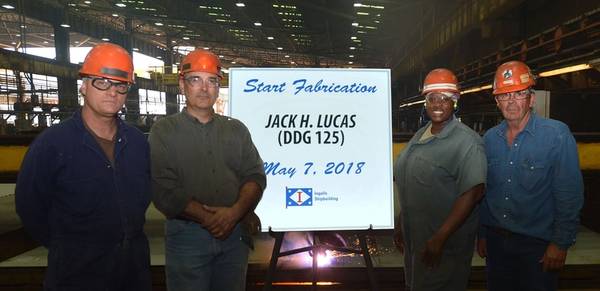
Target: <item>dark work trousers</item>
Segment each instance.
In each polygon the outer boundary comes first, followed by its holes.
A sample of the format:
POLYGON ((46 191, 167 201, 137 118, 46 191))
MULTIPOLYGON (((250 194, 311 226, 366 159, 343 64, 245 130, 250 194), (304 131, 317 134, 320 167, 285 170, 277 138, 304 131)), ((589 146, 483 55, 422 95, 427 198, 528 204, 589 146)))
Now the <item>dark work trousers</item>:
POLYGON ((144 291, 151 290, 150 262, 148 240, 143 234, 135 238, 126 240, 116 244, 86 243, 74 240, 65 240, 55 241, 49 250, 48 259, 48 266, 45 277, 44 290, 53 291, 89 290, 94 291, 116 291, 137 290, 144 291))
POLYGON ((544 240, 510 232, 505 230, 501 230, 489 228, 486 233, 487 243, 487 254, 486 265, 488 288, 489 291, 548 291, 557 289, 558 276, 558 272, 554 271, 548 272, 543 272, 543 265, 540 261, 543 257, 549 242, 544 240))

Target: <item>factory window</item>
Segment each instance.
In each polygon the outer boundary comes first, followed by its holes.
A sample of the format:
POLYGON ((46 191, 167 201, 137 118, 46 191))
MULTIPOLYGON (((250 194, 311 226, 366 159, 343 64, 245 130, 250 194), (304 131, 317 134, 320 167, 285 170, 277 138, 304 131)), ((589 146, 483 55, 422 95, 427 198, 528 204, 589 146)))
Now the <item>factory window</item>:
POLYGON ((140 111, 141 114, 158 115, 166 115, 166 93, 158 91, 145 89, 139 89, 140 111))
POLYGON ((58 91, 57 78, 51 76, 12 71, 7 69, 0 69, 0 111, 2 111, 2 123, 13 124, 18 124, 21 130, 30 130, 30 127, 48 126, 52 123, 51 112, 57 111, 58 105, 58 91))

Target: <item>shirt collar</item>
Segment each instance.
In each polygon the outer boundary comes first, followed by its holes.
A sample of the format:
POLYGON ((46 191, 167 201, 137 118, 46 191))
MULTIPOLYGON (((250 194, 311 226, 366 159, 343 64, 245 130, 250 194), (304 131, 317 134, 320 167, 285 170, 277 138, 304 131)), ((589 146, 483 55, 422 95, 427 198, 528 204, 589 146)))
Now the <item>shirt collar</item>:
POLYGON ((425 133, 431 124, 431 120, 422 128, 421 128, 417 134, 418 136, 416 143, 426 143, 430 141, 431 139, 436 138, 443 139, 449 136, 450 132, 454 129, 453 128, 457 126, 458 122, 459 122, 457 118, 453 117, 451 119, 447 121, 447 123, 444 127, 440 133, 434 135, 430 138, 428 138, 422 141, 420 140, 421 136, 425 133))
MULTIPOLYGON (((536 128, 538 117, 532 109, 530 113, 529 119, 523 131, 528 133, 533 136, 535 135, 536 128)), ((508 126, 506 120, 503 120, 500 124, 496 133, 500 136, 504 137, 506 136, 507 126, 508 126)))
MULTIPOLYGON (((78 128, 84 132, 88 134, 83 134, 83 140, 85 143, 86 139, 86 136, 93 138, 92 134, 90 133, 84 124, 81 111, 82 111, 82 107, 81 107, 75 111, 72 116, 72 118, 77 122, 75 122, 78 128)), ((115 138, 116 142, 122 139, 126 142, 127 140, 125 132, 129 129, 125 126, 125 122, 120 118, 118 116, 114 116, 117 122, 117 132, 115 138)))
POLYGON ((205 124, 209 124, 213 122, 215 119, 219 118, 219 114, 217 114, 213 109, 213 114, 212 118, 208 122, 204 124, 199 121, 198 119, 189 113, 186 106, 182 109, 182 113, 186 120, 196 123, 205 125, 205 124))

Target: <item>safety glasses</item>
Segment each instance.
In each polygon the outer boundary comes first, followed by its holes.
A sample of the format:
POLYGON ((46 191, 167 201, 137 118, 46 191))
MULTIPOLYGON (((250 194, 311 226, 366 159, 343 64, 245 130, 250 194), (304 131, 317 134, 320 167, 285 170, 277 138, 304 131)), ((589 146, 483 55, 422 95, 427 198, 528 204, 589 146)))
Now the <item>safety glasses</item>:
POLYGON ((93 82, 91 82, 93 87, 97 89, 102 91, 106 91, 110 89, 110 88, 114 86, 116 90, 117 93, 121 94, 125 94, 129 91, 131 86, 129 83, 125 82, 112 81, 108 79, 104 78, 88 78, 93 82))

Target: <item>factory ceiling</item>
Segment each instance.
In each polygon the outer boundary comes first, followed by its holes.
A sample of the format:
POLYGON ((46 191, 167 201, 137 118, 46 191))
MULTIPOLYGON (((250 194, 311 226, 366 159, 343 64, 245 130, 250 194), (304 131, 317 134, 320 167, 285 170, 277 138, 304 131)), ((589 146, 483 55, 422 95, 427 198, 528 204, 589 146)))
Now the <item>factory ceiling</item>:
POLYGON ((553 0, 288 0, 0 0, 0 47, 10 48, 33 47, 53 47, 58 40, 54 35, 60 30, 67 31, 70 47, 89 46, 104 40, 118 43, 133 50, 177 64, 182 56, 180 52, 194 48, 206 48, 220 56, 224 67, 241 66, 286 67, 348 67, 391 68, 397 81, 403 76, 416 80, 432 66, 445 66, 458 69, 482 57, 600 6, 596 0, 574 0, 567 6, 564 1, 553 0))
POLYGON ((393 27, 398 22, 395 18, 422 8, 423 4, 432 1, 399 0, 367 0, 363 1, 331 0, 301 1, 269 0, 91 0, 14 0, 2 2, 0 45, 4 47, 26 46, 31 47, 44 47, 53 46, 53 24, 41 21, 31 16, 40 12, 30 10, 61 10, 63 15, 52 16, 55 24, 66 24, 71 33, 80 32, 70 35, 71 46, 88 46, 104 38, 111 39, 110 34, 103 37, 86 36, 81 30, 77 18, 95 22, 126 34, 129 29, 133 37, 144 40, 163 49, 195 47, 207 48, 222 56, 226 65, 274 66, 373 67, 384 67, 388 65, 393 52, 391 44, 401 40, 401 30, 393 27))

